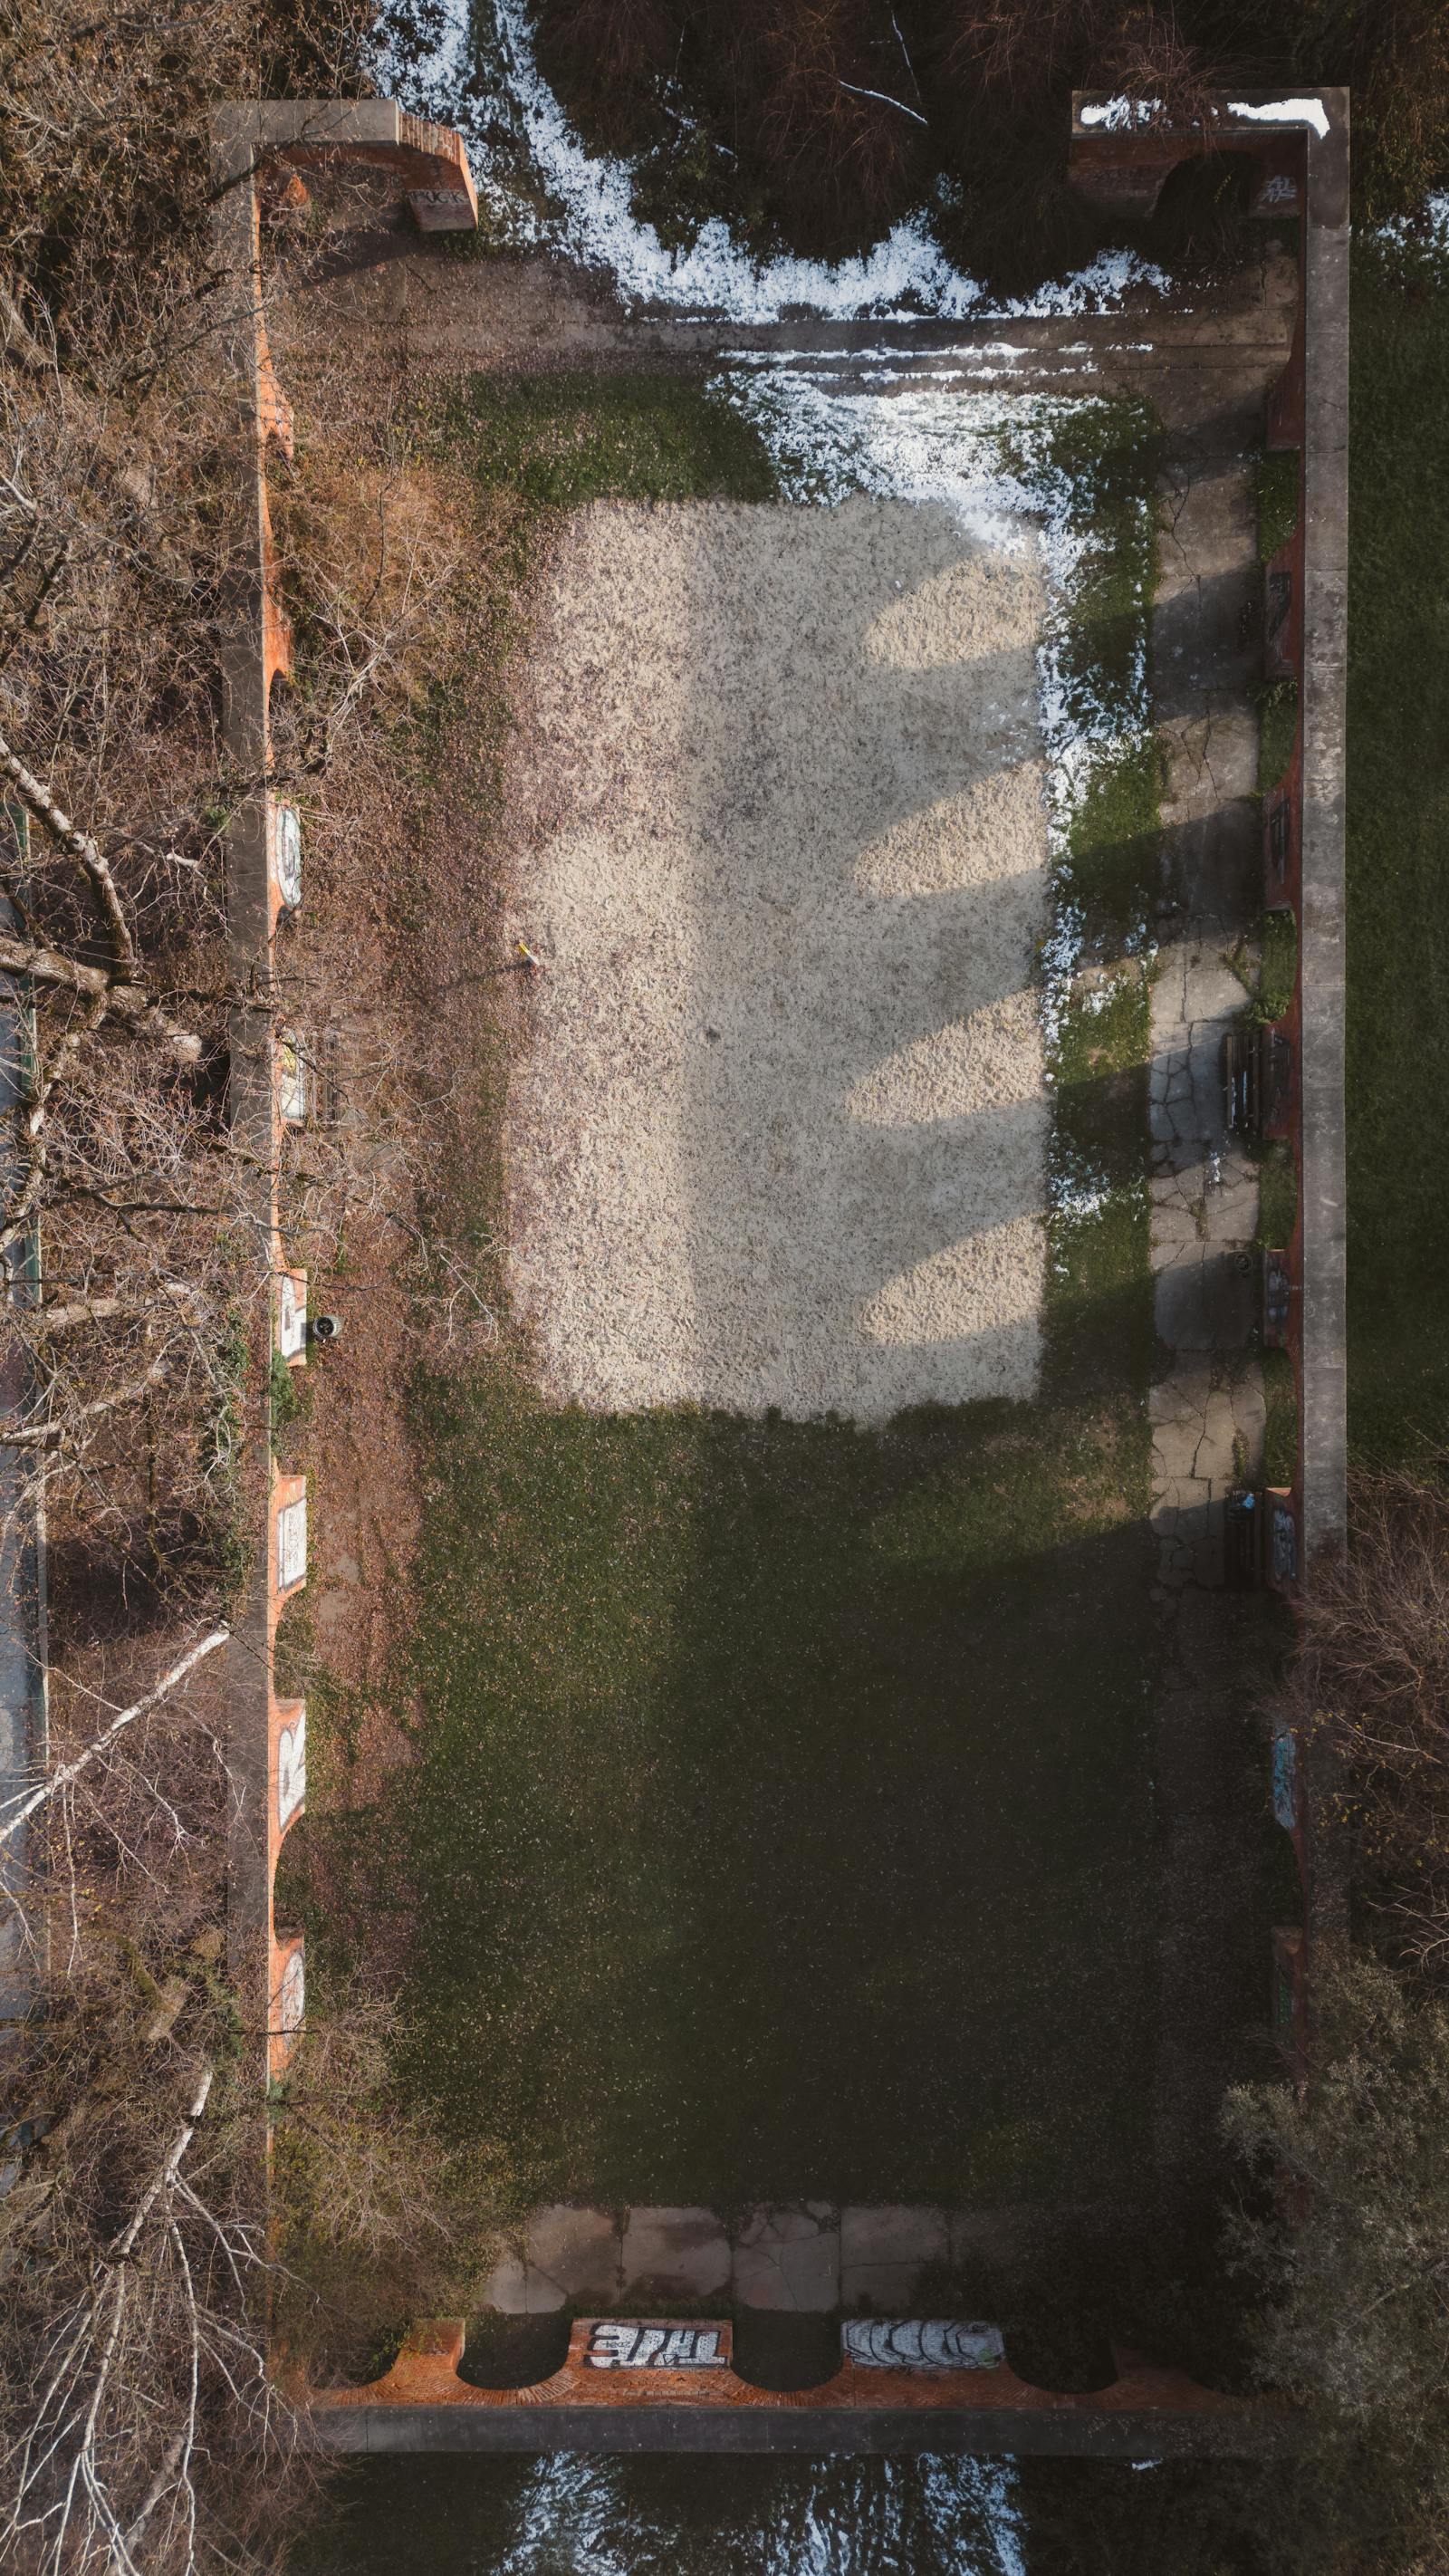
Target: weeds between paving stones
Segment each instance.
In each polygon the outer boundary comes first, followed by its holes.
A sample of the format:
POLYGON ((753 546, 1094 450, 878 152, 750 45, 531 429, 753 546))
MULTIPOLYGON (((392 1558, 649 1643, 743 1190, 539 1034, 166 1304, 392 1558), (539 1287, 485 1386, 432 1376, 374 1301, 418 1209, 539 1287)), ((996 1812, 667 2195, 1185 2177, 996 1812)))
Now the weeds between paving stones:
POLYGON ((1256 462, 1255 491, 1258 525, 1258 555, 1264 566, 1295 534, 1298 518, 1301 457, 1297 450, 1266 450, 1256 462))
MULTIPOLYGON (((1056 1230, 1042 1402, 921 1408, 878 1429, 680 1410, 609 1416, 543 1406, 518 1349, 417 1385, 415 1430, 430 1478, 410 1686, 421 1712, 407 1799, 376 1820, 363 1869, 417 1900, 404 2058, 456 2123, 501 2139, 524 2193, 727 2202, 756 2191, 989 2197, 1098 2186, 1142 2153, 1155 1937, 1147 1735, 1152 1660, 1145 1392, 1152 1337, 1143 1167, 1147 974, 1142 914, 1160 777, 1154 753, 1118 745, 1062 853, 1092 938, 1092 1001, 1065 1021, 1054 1120, 1106 1189, 1056 1230)), ((598 498, 764 497, 769 460, 694 388, 559 379, 462 389, 439 418, 474 456, 519 579, 561 510, 598 498)), ((1094 405, 1100 453, 1077 458, 1098 506, 1064 658, 1070 678, 1139 722, 1153 550, 1149 424, 1094 405)), ((434 1215, 489 1230, 497 1144, 481 1134, 434 1215)))

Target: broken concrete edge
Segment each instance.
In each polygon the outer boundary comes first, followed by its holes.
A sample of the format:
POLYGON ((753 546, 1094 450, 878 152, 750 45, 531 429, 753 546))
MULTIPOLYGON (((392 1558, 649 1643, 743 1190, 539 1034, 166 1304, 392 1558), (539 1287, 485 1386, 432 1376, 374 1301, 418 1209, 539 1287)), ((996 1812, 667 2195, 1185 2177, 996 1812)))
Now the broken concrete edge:
POLYGON ((213 234, 218 276, 215 309, 225 377, 236 404, 233 536, 219 642, 225 746, 239 792, 225 831, 227 930, 233 1002, 229 1023, 231 1123, 256 1172, 255 1225, 272 1252, 264 1323, 254 1331, 240 1512, 251 1533, 249 1573, 228 1659, 227 1757, 233 1787, 227 1857, 227 1956, 263 2091, 284 2074, 306 2007, 302 1933, 276 1926, 275 1882, 282 1841, 304 1807, 305 1705, 277 1700, 274 1683, 276 1631, 285 1602, 306 1580, 306 1480, 279 1477, 272 1461, 270 1363, 278 1349, 291 1364, 304 1354, 283 1329, 306 1280, 286 1259, 279 1226, 278 1184, 285 1114, 273 949, 277 923, 299 892, 282 860, 281 808, 272 790, 271 712, 274 688, 291 677, 292 645, 269 509, 267 467, 274 445, 290 458, 293 422, 267 347, 261 267, 259 180, 268 168, 357 163, 393 171, 424 229, 476 227, 476 197, 461 136, 405 114, 393 101, 267 100, 222 105, 212 120, 213 234))
MULTIPOLYGON (((466 2341, 462 2319, 427 2320, 414 2327, 388 2374, 366 2386, 309 2392, 309 2432, 319 2447, 331 2450, 486 2449, 716 2449, 1050 2451, 1073 2455, 1268 2451, 1293 2438, 1291 2409, 1230 2398, 1125 2349, 1113 2350, 1117 2376, 1103 2388, 1083 2393, 1046 2390, 1022 2379, 1002 2357, 965 2367, 870 2364, 845 2349, 836 2373, 815 2387, 785 2394, 739 2378, 732 2366, 732 2327, 726 2319, 680 2327, 677 2320, 656 2321, 655 2343, 702 2341, 710 2346, 708 2366, 660 2362, 599 2361, 598 2339, 649 2335, 649 2321, 581 2317, 572 2324, 566 2363, 531 2387, 478 2387, 460 2376, 466 2341)), ((971 2329, 988 2342, 1001 2343, 991 2330, 971 2329)))
MULTIPOLYGON (((1288 1507, 1295 1517, 1293 1598, 1311 1592, 1315 1571, 1341 1554, 1347 1539, 1346 1204, 1344 1108, 1350 96, 1346 88, 1328 87, 1284 96, 1268 89, 1218 95, 1194 126, 1138 123, 1131 104, 1096 93, 1074 93, 1070 161, 1073 183, 1091 198, 1140 214, 1151 211, 1171 170, 1206 149, 1252 153, 1263 167, 1254 211, 1300 218, 1299 317, 1293 352, 1268 401, 1267 444, 1299 451, 1299 527, 1272 567, 1293 584, 1275 666, 1298 680, 1298 738, 1288 773, 1265 803, 1265 903, 1286 903, 1297 916, 1298 956, 1294 1006, 1278 1028, 1293 1046, 1293 1136, 1299 1208, 1288 1264, 1297 1295, 1289 1336, 1298 1418, 1298 1468, 1288 1507)), ((1334 1822, 1338 1767, 1321 1745, 1299 1747, 1303 1830, 1294 1836, 1303 1895, 1303 1935, 1281 1926, 1273 1935, 1274 2015, 1281 1976, 1291 1969, 1295 2000, 1283 2052, 1300 2082, 1307 2068, 1312 1953, 1344 1941, 1348 1917, 1348 1863, 1334 1822)))
POLYGON ((390 100, 280 99, 226 103, 213 114, 214 154, 223 180, 242 180, 278 164, 292 170, 345 164, 386 169, 399 179, 420 230, 477 230, 477 194, 460 133, 415 117, 390 100))

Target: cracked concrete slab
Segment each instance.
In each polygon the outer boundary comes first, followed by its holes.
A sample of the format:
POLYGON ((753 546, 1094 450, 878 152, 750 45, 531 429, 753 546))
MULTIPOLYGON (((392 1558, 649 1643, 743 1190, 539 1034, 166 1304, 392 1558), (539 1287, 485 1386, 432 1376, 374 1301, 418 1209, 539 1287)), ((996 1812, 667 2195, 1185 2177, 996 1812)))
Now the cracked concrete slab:
POLYGON ((951 2263, 951 2233, 947 2211, 918 2204, 844 2207, 840 2220, 840 2297, 846 2312, 868 2307, 878 2313, 909 2314, 918 2278, 927 2269, 951 2263))
POLYGON ((750 2211, 740 2228, 734 2248, 732 2286, 736 2305, 775 2311, 819 2313, 832 2310, 840 2303, 841 2239, 839 2216, 831 2204, 762 2205, 750 2211))
POLYGON ((620 2288, 620 2239, 614 2213, 606 2208, 549 2205, 533 2213, 526 2241, 526 2257, 530 2279, 557 2291, 556 2305, 571 2303, 582 2306, 612 2304, 620 2288))
POLYGON ((620 2294, 635 2297, 708 2298, 726 2289, 731 2275, 731 2251, 724 2224, 711 2210, 694 2207, 635 2207, 629 2212, 621 2243, 620 2294))

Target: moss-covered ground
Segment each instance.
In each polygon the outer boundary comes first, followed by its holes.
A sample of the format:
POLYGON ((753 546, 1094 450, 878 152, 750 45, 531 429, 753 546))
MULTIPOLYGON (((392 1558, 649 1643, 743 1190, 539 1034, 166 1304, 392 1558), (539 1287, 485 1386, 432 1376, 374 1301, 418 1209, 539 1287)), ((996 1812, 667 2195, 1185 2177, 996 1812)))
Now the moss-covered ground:
MULTIPOLYGON (((1141 913, 1160 779, 1147 744, 1098 770, 1061 862, 1103 983, 1090 1007, 1069 1004, 1056 1052, 1055 1174, 1091 1180, 1052 1219, 1046 1379, 1037 1405, 931 1409, 877 1430, 674 1411, 615 1418, 544 1409, 515 1353, 417 1385, 413 1414, 427 1497, 411 1685, 421 1712, 406 1793, 376 1825, 371 1864, 408 1891, 418 1918, 407 2010, 415 2074, 452 2120, 500 2140, 524 2196, 733 2203, 759 2195, 983 2199, 1110 2190, 1145 2154, 1158 1931, 1149 1743, 1154 1652, 1145 1395, 1152 1350, 1143 1159, 1148 999, 1141 913)), ((554 379, 457 389, 447 433, 475 457, 488 506, 514 512, 521 539, 592 496, 763 498, 769 469, 738 417, 673 383, 554 379)), ((1151 422, 1130 407, 1098 405, 1069 425, 1090 530, 1072 645, 1080 687, 1137 714, 1153 552, 1151 422)), ((436 1221, 486 1232, 497 1145, 480 1134, 475 1168, 448 1173, 436 1221)))

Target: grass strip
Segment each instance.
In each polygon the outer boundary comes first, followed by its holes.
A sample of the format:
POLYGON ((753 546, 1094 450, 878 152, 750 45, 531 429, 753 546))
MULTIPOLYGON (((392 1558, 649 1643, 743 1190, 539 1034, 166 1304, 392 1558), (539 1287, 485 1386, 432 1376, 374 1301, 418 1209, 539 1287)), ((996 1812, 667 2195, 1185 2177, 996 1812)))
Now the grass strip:
POLYGON ((1410 298, 1388 281, 1371 253, 1355 261, 1350 450, 1355 462, 1350 515, 1347 1005, 1347 1162, 1350 1441, 1359 1458, 1392 1464, 1443 1444, 1449 1417, 1449 1340, 1441 1326, 1449 1264, 1449 1198, 1444 1179, 1444 1137, 1449 1121, 1449 657, 1449 487, 1431 463, 1449 403, 1449 301, 1442 291, 1410 298))
POLYGON ((1265 451, 1256 462, 1256 493, 1259 561, 1265 565, 1297 533, 1301 455, 1295 451, 1265 451))

